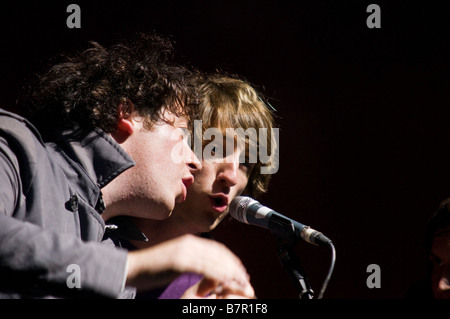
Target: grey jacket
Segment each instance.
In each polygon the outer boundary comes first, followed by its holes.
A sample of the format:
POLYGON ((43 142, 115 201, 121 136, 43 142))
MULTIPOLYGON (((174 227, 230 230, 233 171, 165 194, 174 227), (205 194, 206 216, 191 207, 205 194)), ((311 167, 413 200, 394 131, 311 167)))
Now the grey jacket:
POLYGON ((62 134, 56 142, 44 143, 36 129, 26 120, 19 116, 0 109, 0 298, 21 297, 39 298, 52 296, 56 297, 87 296, 117 297, 123 292, 126 273, 127 254, 125 250, 115 248, 111 242, 101 242, 105 231, 105 224, 100 215, 102 203, 100 189, 125 170, 135 164, 114 140, 100 130, 94 131, 80 139, 74 138, 75 134, 62 134))

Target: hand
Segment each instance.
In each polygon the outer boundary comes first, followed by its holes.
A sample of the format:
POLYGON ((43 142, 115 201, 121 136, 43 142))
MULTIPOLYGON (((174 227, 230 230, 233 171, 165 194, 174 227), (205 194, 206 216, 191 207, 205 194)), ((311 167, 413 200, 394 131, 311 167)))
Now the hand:
POLYGON ((198 283, 186 290, 181 299, 197 299, 201 298, 214 299, 244 299, 255 298, 254 291, 250 284, 243 290, 241 286, 237 283, 232 281, 228 283, 225 287, 221 284, 212 280, 206 278, 202 278, 198 283))
POLYGON ((128 253, 127 285, 133 286, 140 290, 146 290, 158 287, 168 283, 178 275, 185 272, 192 272, 201 274, 206 278, 204 284, 207 287, 221 287, 226 291, 231 291, 244 296, 252 297, 254 292, 249 281, 249 277, 239 258, 224 245, 215 241, 210 240, 191 235, 185 235, 149 248, 139 250, 128 253))

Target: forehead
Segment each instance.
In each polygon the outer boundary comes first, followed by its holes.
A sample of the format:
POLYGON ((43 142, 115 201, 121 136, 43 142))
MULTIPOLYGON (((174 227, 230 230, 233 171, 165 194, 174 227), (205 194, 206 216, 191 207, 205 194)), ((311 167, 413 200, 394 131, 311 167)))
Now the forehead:
POLYGON ((177 115, 167 109, 163 109, 160 117, 163 121, 173 125, 176 126, 187 126, 189 123, 189 117, 186 115, 177 115))

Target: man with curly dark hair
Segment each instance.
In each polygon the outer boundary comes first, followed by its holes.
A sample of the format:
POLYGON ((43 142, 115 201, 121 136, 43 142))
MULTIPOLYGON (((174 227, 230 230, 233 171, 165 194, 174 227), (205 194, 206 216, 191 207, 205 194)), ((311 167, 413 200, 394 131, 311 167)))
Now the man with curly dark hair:
POLYGON ((223 245, 204 239, 184 236, 147 249, 131 252, 114 247, 110 241, 102 241, 109 226, 104 221, 118 215, 163 219, 169 217, 175 205, 185 200, 187 189, 193 182, 192 172, 202 168, 185 141, 178 159, 174 160, 174 150, 184 139, 184 132, 195 109, 194 94, 188 80, 190 71, 171 62, 172 47, 170 41, 153 34, 107 48, 95 43, 81 54, 66 58, 37 79, 27 95, 20 100, 21 109, 28 119, 0 109, 0 297, 43 297, 92 296, 115 297, 124 296, 125 286, 148 289, 167 283, 181 272, 194 272, 204 275, 204 287, 235 290, 239 294, 250 297, 254 294, 245 270, 238 258, 223 245))

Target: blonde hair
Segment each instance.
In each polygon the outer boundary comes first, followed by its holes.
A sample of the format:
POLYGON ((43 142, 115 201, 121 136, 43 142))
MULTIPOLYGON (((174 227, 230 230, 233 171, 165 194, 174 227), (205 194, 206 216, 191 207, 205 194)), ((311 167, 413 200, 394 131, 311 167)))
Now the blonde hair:
MULTIPOLYGON (((269 108, 263 101, 260 95, 252 86, 243 80, 235 77, 218 75, 216 74, 203 77, 197 79, 199 98, 199 104, 198 116, 202 121, 203 131, 211 127, 215 127, 224 131, 228 128, 241 128, 245 130, 252 128, 256 129, 265 128, 268 130, 267 141, 260 141, 259 138, 257 144, 264 143, 267 147, 267 152, 271 157, 269 162, 265 164, 269 166, 273 165, 273 156, 271 146, 271 135, 274 124, 274 116, 269 108)), ((269 174, 261 174, 260 169, 263 164, 258 157, 257 163, 250 164, 248 184, 242 194, 254 197, 256 197, 267 191, 271 175, 269 174)), ((247 139, 246 144, 247 150, 249 141, 247 139)))

